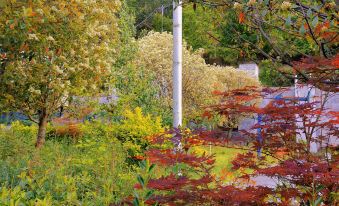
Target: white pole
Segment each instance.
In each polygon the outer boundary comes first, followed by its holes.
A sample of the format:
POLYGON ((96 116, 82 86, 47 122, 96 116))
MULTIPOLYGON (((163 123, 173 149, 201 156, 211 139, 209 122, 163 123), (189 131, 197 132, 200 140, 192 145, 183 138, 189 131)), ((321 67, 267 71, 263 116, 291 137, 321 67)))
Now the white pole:
POLYGON ((173 0, 173 127, 178 128, 182 123, 182 0, 173 0))

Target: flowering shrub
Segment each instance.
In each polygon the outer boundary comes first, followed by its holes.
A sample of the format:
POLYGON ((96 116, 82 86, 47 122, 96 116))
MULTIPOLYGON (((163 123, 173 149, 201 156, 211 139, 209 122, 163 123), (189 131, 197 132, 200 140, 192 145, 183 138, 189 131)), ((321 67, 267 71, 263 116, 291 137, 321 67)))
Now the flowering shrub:
POLYGON ((41 147, 45 140, 47 121, 61 105, 66 105, 70 97, 74 95, 92 92, 98 92, 98 89, 109 75, 111 66, 114 61, 114 44, 118 37, 117 30, 117 21, 116 14, 120 5, 120 1, 87 1, 81 0, 70 3, 66 1, 53 2, 40 0, 16 2, 16 7, 11 0, 6 0, 1 2, 0 31, 0 63, 1 75, 0 100, 9 110, 22 112, 34 122, 39 125, 36 146, 41 147))
MULTIPOLYGON (((245 73, 237 70, 231 67, 223 67, 206 64, 199 51, 194 52, 188 48, 188 45, 184 44, 183 49, 183 96, 184 112, 186 117, 195 117, 201 110, 201 106, 217 102, 218 98, 212 95, 212 91, 217 89, 222 91, 239 88, 252 85, 258 85, 258 83, 255 79, 250 77, 245 73)), ((171 108, 172 90, 172 46, 173 38, 171 34, 167 33, 150 32, 148 35, 138 40, 138 49, 137 56, 135 60, 135 64, 140 67, 144 67, 149 74, 153 74, 155 76, 154 87, 158 89, 158 96, 163 103, 163 108, 171 108)))

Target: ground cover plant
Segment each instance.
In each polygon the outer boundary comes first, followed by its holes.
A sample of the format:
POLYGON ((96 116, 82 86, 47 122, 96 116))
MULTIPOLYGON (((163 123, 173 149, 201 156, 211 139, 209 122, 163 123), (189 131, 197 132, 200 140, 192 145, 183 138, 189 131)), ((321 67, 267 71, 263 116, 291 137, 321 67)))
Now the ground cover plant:
POLYGON ((0 133, 0 139, 1 143, 0 150, 1 157, 0 172, 0 205, 107 205, 113 202, 118 202, 131 193, 134 182, 134 173, 138 169, 130 166, 126 160, 128 154, 118 139, 114 138, 111 131, 110 126, 97 123, 82 125, 83 136, 75 143, 70 143, 66 139, 62 140, 56 140, 50 139, 42 149, 38 150, 34 149, 35 134, 38 128, 35 126, 25 126, 17 122, 9 128, 2 127, 0 133))

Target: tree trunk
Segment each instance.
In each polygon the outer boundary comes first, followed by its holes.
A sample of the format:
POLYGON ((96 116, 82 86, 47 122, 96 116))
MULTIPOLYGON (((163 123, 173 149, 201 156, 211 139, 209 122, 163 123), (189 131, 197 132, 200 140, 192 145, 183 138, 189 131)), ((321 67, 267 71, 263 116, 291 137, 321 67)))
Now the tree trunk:
POLYGON ((227 132, 227 139, 230 141, 232 137, 233 128, 230 127, 228 131, 227 132))
POLYGON ((37 139, 35 147, 37 148, 41 148, 44 144, 45 141, 46 131, 48 116, 45 110, 41 112, 39 119, 39 126, 38 130, 37 139))

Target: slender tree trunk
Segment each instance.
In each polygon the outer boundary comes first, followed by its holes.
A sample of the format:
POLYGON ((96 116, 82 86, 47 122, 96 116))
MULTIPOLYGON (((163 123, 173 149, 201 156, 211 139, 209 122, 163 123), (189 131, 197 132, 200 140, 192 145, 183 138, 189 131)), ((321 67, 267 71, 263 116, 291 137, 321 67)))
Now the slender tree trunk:
POLYGON ((306 138, 307 151, 308 155, 311 151, 311 137, 310 139, 307 135, 306 138))
POLYGON ((228 128, 230 129, 227 131, 227 139, 230 140, 232 136, 233 129, 232 128, 228 128))
POLYGON ((48 116, 46 112, 46 110, 43 110, 40 115, 39 120, 38 127, 39 125, 38 131, 36 144, 36 148, 40 148, 44 145, 46 133, 46 129, 47 125, 48 116))

